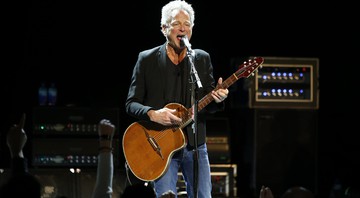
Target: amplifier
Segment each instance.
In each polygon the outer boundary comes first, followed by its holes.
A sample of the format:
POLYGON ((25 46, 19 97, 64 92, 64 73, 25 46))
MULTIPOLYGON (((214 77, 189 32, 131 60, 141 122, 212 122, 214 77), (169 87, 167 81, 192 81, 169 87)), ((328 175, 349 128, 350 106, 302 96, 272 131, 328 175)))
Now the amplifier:
MULTIPOLYGON (((36 138, 32 140, 32 165, 36 167, 97 167, 98 145, 98 138, 71 138, 36 138)), ((119 158, 118 158, 120 151, 119 140, 114 138, 113 143, 114 164, 116 167, 119 163, 119 158)))
POLYGON ((251 81, 249 91, 249 106, 253 108, 299 108, 318 109, 319 92, 318 91, 318 80, 319 58, 301 58, 279 57, 264 57, 264 62, 261 69, 257 72, 255 74, 254 78, 246 79, 251 81))
POLYGON ((99 143, 98 142, 98 124, 101 119, 109 119, 115 126, 115 132, 113 142, 114 166, 118 166, 120 163, 119 154, 122 153, 119 143, 119 136, 118 132, 119 124, 119 114, 117 109, 113 108, 93 108, 71 107, 63 107, 47 106, 45 107, 35 107, 33 110, 33 131, 32 142, 31 164, 36 167, 96 167, 99 143))
MULTIPOLYGON (((97 129, 98 122, 102 119, 108 119, 118 128, 119 113, 118 109, 114 108, 96 108, 74 107, 65 107, 47 106, 42 107, 35 107, 33 110, 33 135, 38 136, 64 136, 68 137, 81 136, 98 136, 97 129)), ((118 137, 118 132, 114 134, 118 137)))
POLYGON ((216 117, 208 115, 206 122, 207 137, 206 138, 207 146, 208 150, 209 160, 211 164, 226 164, 231 162, 230 135, 229 137, 230 132, 230 128, 229 119, 225 117, 216 117))
MULTIPOLYGON (((235 164, 211 164, 210 166, 211 170, 212 192, 212 197, 216 198, 219 197, 236 197, 237 195, 236 179, 237 175, 237 165, 235 164)), ((178 197, 187 197, 185 182, 184 180, 181 172, 179 172, 178 175, 178 180, 177 184, 178 190, 177 195, 178 193, 178 197)))
POLYGON ((225 136, 221 137, 215 137, 217 136, 213 137, 206 137, 208 152, 209 159, 210 163, 216 164, 219 163, 230 163, 231 159, 231 154, 230 149, 229 138, 225 136))

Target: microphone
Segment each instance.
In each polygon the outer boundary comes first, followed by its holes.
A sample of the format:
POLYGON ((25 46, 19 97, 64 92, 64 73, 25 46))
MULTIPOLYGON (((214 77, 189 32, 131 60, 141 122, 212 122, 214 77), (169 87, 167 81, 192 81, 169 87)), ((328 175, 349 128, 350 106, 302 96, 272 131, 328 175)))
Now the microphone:
POLYGON ((182 37, 181 36, 180 44, 182 47, 185 46, 186 46, 186 47, 188 51, 191 55, 194 55, 194 51, 192 50, 191 45, 186 35, 182 37))
POLYGON ((202 88, 202 85, 199 77, 193 62, 192 58, 195 57, 195 52, 196 51, 192 50, 191 45, 186 35, 185 34, 182 38, 181 36, 180 44, 182 48, 185 45, 187 49, 187 54, 189 58, 189 60, 191 64, 191 74, 193 74, 195 78, 196 83, 197 81, 198 88, 202 88))

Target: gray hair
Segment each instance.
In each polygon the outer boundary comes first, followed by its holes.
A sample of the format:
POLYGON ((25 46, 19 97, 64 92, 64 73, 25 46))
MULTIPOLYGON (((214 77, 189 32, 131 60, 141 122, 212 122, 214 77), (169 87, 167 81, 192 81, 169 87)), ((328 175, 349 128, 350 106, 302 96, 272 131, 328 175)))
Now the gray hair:
POLYGON ((183 10, 189 14, 190 18, 191 26, 194 26, 195 14, 194 10, 191 5, 183 0, 174 0, 172 1, 171 1, 167 4, 163 6, 162 10, 161 23, 161 27, 170 23, 172 15, 171 16, 172 11, 177 10, 183 10))

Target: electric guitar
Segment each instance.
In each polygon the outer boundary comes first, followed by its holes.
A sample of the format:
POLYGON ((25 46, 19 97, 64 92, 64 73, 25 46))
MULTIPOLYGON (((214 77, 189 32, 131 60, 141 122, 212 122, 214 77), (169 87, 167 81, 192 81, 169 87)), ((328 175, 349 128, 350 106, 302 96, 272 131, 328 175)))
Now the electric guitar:
MULTIPOLYGON (((166 171, 171 158, 175 152, 186 146, 186 139, 182 129, 192 122, 191 109, 186 109, 183 105, 176 103, 171 103, 164 106, 171 109, 176 109, 175 115, 182 118, 182 122, 169 126, 164 126, 154 122, 144 121, 133 122, 126 130, 123 136, 122 143, 124 155, 128 166, 134 175, 141 180, 146 181, 152 181, 157 179, 163 175, 166 171)), ((264 60, 262 57, 257 57, 247 61, 240 65, 238 70, 214 89, 215 90, 222 88, 226 89, 239 79, 245 77, 249 77, 256 70, 260 67, 264 60)), ((198 102, 198 112, 201 110, 214 100, 210 92, 198 102)))

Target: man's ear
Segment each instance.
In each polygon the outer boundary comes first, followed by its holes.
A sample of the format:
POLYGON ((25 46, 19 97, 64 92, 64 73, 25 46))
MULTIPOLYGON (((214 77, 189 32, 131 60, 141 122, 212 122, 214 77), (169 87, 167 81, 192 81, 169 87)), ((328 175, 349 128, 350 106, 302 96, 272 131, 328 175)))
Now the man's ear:
POLYGON ((161 31, 165 37, 166 35, 167 37, 167 29, 169 26, 164 24, 164 25, 161 26, 161 31))

